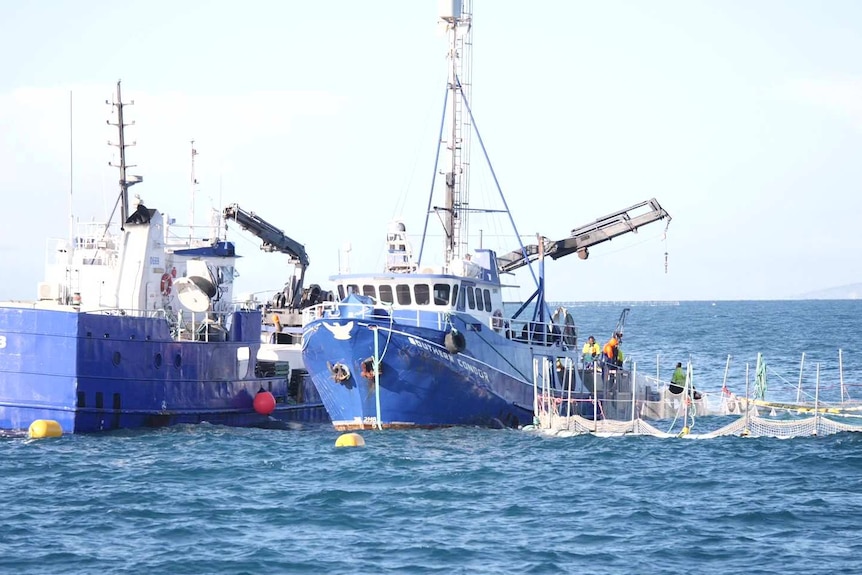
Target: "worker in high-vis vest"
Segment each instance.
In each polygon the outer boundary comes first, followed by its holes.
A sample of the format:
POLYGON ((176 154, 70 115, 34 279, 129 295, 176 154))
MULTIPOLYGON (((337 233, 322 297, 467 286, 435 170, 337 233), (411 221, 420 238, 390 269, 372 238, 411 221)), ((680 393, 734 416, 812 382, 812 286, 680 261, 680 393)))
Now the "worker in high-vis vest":
POLYGON ((600 349, 598 344, 592 334, 582 348, 582 357, 585 369, 593 369, 593 362, 599 360, 600 349))
POLYGON ((622 336, 619 332, 615 332, 613 335, 603 347, 602 358, 602 365, 603 379, 606 383, 608 379, 609 369, 619 367, 617 360, 618 349, 622 336))

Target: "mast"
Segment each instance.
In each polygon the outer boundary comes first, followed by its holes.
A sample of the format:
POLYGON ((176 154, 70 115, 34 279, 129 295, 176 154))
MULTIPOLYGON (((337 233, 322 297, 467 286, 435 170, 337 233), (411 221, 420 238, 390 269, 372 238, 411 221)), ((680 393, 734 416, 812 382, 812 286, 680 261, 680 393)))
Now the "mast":
POLYGON ((446 3, 447 13, 440 15, 446 24, 449 41, 449 68, 448 87, 450 91, 448 118, 451 123, 446 144, 448 155, 448 162, 445 168, 445 203, 444 226, 446 234, 445 257, 447 264, 463 258, 468 248, 468 218, 469 197, 468 192, 469 146, 471 130, 469 115, 464 111, 464 97, 470 100, 472 44, 470 33, 472 26, 471 0, 452 0, 446 3))
POLYGON ((73 186, 74 180, 73 176, 74 166, 74 160, 73 149, 74 145, 73 132, 73 93, 70 89, 69 96, 69 158, 70 164, 69 171, 69 244, 73 245, 75 232, 74 219, 74 209, 73 186))
POLYGON ((119 138, 119 143, 115 144, 109 141, 109 145, 113 145, 119 148, 120 157, 120 161, 119 165, 110 162, 109 165, 119 168, 120 172, 119 187, 120 185, 120 200, 121 216, 120 227, 123 228, 129 216, 129 208, 128 189, 144 179, 140 176, 131 176, 127 179, 127 168, 136 167, 133 165, 127 165, 125 157, 125 148, 129 146, 134 146, 135 142, 126 145, 124 133, 124 128, 129 125, 134 125, 134 121, 129 124, 124 124, 124 115, 123 110, 125 105, 134 105, 134 100, 128 104, 122 103, 121 90, 121 81, 117 81, 116 102, 110 102, 106 100, 106 104, 110 104, 116 108, 117 112, 118 122, 112 124, 109 120, 107 123, 118 128, 119 138))
POLYGON ((191 200, 189 226, 189 238, 192 239, 194 235, 195 219, 195 199, 198 182, 195 171, 195 158, 198 154, 198 153, 194 145, 196 140, 192 139, 190 142, 191 148, 191 167, 190 182, 191 188, 190 192, 191 196, 191 200))

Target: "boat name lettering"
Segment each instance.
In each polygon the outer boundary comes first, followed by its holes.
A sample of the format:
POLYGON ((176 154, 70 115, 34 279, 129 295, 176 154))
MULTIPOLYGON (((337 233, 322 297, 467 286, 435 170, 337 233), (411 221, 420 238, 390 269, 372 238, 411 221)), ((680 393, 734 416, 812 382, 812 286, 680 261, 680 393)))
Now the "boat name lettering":
POLYGON ((475 366, 468 363, 462 359, 458 357, 457 363, 461 368, 467 371, 485 381, 489 383, 489 378, 488 374, 484 371, 475 366))
POLYGON ((442 358, 447 359, 451 362, 453 357, 447 352, 437 347, 431 345, 427 343, 416 339, 412 337, 408 337, 409 341, 413 345, 436 355, 442 358))
POLYGON ((0 335, 0 349, 2 349, 6 347, 6 336, 4 335, 0 335))
POLYGON ((412 345, 455 363, 462 369, 481 379, 486 382, 490 381, 489 375, 483 370, 469 363, 465 360, 461 358, 453 359, 453 356, 447 352, 439 348, 409 336, 408 339, 412 345))

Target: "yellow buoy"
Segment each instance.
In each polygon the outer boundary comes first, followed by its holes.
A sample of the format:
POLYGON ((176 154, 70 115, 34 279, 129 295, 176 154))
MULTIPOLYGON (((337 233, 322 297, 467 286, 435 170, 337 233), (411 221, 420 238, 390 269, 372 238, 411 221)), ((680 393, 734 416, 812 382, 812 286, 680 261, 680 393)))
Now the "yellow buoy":
POLYGON ((30 438, 35 438, 58 437, 62 436, 62 429, 59 423, 53 420, 48 420, 40 419, 32 422, 29 427, 28 434, 30 438))
POLYGON ((365 442, 362 436, 356 433, 345 433, 338 437, 335 443, 335 447, 365 447, 365 442))

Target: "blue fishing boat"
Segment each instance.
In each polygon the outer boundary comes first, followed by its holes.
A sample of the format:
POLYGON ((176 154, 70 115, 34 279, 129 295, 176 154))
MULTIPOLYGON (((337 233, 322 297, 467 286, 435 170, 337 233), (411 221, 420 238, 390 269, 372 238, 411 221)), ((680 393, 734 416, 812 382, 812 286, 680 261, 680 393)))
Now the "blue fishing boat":
MULTIPOLYGON (((424 263, 422 253, 428 233, 427 216, 419 257, 415 259, 404 221, 395 221, 387 233, 386 269, 360 274, 343 273, 332 277, 339 301, 308 307, 303 324, 303 360, 337 430, 430 427, 464 425, 516 427, 532 422, 540 374, 550 365, 556 380, 553 389, 562 399, 565 388, 586 394, 574 319, 566 309, 551 310, 545 300, 544 258, 555 259, 575 253, 586 259, 589 247, 669 216, 654 198, 572 230, 570 237, 557 241, 537 237, 537 244, 523 245, 515 228, 511 236, 520 243, 514 251, 501 255, 488 248, 469 249, 468 218, 481 211, 468 200, 469 142, 472 131, 487 157, 468 98, 472 19, 470 0, 446 2, 443 17, 448 37, 448 86, 437 150, 445 149, 442 175, 443 207, 433 208, 443 225, 444 246, 441 265, 424 263), (503 276, 528 265, 536 287, 531 297, 517 304, 504 300, 503 291, 512 282, 503 276)), ((623 392, 623 375, 616 369, 590 372, 592 392, 623 392)))
POLYGON ((328 417, 313 384, 302 376, 298 342, 262 341, 263 321, 258 306, 238 304, 232 299, 237 257, 233 243, 219 237, 219 225, 178 227, 170 217, 146 206, 138 196, 133 206, 129 201, 129 189, 143 178, 127 174, 124 108, 119 81, 113 104, 119 136, 119 219, 114 222, 81 225, 66 238, 50 241, 45 281, 39 283, 36 300, 0 302, 0 431, 23 432, 36 420, 56 422, 65 434, 207 422, 221 425, 278 427, 292 421, 328 422, 328 417))

